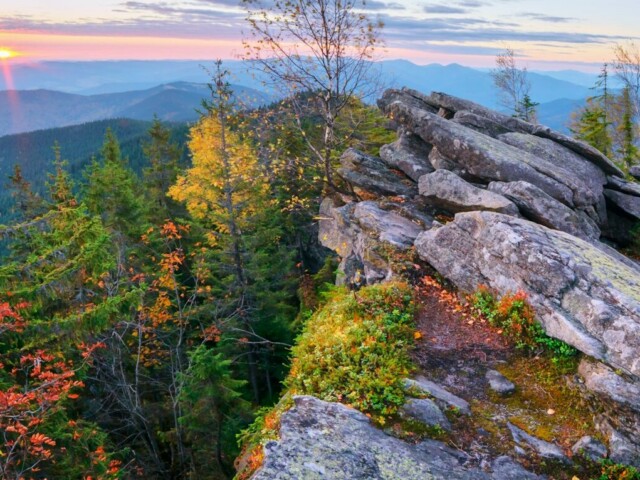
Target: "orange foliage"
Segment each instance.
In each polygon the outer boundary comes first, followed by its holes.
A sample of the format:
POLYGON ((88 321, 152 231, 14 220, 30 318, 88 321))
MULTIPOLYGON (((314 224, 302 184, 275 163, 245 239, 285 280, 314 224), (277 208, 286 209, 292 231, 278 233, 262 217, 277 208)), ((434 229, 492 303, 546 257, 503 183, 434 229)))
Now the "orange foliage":
POLYGON ((74 379, 76 373, 71 367, 71 363, 40 350, 32 354, 25 354, 20 359, 19 366, 12 369, 10 373, 16 380, 16 384, 4 391, 0 391, 0 429, 4 445, 0 448, 2 452, 0 456, 0 472, 23 472, 23 469, 33 469, 41 462, 51 458, 56 442, 38 430, 45 420, 61 408, 61 401, 78 398, 72 389, 84 387, 81 381, 74 379), (30 462, 31 467, 26 467, 26 462, 30 462))

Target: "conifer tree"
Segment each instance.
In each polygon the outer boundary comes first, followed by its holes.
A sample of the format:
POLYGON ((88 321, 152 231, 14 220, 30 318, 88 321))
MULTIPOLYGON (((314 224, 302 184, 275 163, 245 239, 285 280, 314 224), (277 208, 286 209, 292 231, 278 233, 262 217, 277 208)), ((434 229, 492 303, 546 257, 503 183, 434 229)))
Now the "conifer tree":
POLYGON ((146 215, 140 184, 134 173, 128 168, 126 159, 122 158, 118 141, 112 131, 108 129, 105 135, 105 140, 101 152, 101 162, 94 160, 85 173, 86 183, 84 194, 84 199, 90 211, 101 216, 105 225, 113 231, 133 239, 137 239, 145 229, 146 215))
POLYGON ((638 148, 636 145, 636 126, 633 121, 634 115, 634 107, 632 99, 632 95, 629 87, 624 87, 621 97, 623 112, 622 121, 618 127, 622 137, 622 142, 619 152, 624 169, 627 169, 638 162, 638 148))
POLYGON ((217 279, 216 291, 220 300, 218 304, 225 332, 243 346, 247 361, 249 380, 255 402, 261 398, 261 384, 265 383, 268 390, 272 381, 268 371, 261 381, 258 361, 261 350, 273 348, 270 339, 260 334, 257 326, 268 321, 275 321, 291 314, 290 298, 291 294, 290 276, 292 259, 280 243, 282 233, 277 218, 279 213, 256 154, 238 132, 231 129, 232 120, 229 88, 220 62, 218 62, 214 85, 215 94, 209 106, 209 114, 201 118, 192 130, 189 144, 194 163, 170 190, 170 196, 185 203, 192 216, 210 229, 208 238, 212 251, 212 268, 217 279))
POLYGON ((158 221, 163 221, 179 211, 177 203, 167 195, 168 190, 175 182, 180 169, 179 164, 182 152, 179 146, 171 140, 171 131, 163 125, 156 116, 148 133, 150 138, 143 146, 144 153, 148 160, 149 166, 143 170, 143 177, 146 194, 149 201, 151 215, 158 221))

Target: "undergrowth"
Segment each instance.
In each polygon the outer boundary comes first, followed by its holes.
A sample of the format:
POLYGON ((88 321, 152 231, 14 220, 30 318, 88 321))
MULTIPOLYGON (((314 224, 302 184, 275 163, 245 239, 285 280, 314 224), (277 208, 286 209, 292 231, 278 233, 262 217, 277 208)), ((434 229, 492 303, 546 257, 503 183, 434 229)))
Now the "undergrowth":
POLYGON ((395 414, 405 399, 402 381, 411 371, 412 366, 408 350, 413 343, 414 323, 414 309, 411 290, 406 284, 393 284, 367 287, 356 293, 337 287, 331 294, 331 299, 309 322, 293 350, 292 369, 284 385, 294 394, 312 395, 327 401, 339 401, 371 415, 377 421, 384 422, 384 417, 395 414))
POLYGON ((263 452, 262 447, 267 441, 277 439, 281 414, 293 406, 293 395, 311 395, 326 401, 337 401, 362 411, 378 424, 383 425, 396 414, 405 401, 405 393, 402 380, 414 369, 408 352, 413 344, 415 328, 412 289, 403 282, 365 287, 356 293, 338 286, 320 292, 320 307, 308 319, 292 351, 292 365, 285 383, 286 393, 277 406, 262 411, 254 423, 238 437, 244 453, 239 458, 237 479, 247 479, 261 463, 263 452))
POLYGON ((569 362, 578 355, 578 350, 562 341, 548 336, 541 325, 535 318, 535 312, 527 300, 527 295, 522 291, 507 294, 498 299, 494 292, 485 286, 480 286, 476 292, 468 298, 470 302, 476 312, 488 320, 490 324, 500 329, 501 333, 514 342, 516 348, 536 353, 541 350, 550 353, 554 362, 569 362))
POLYGON ((610 460, 606 459, 600 462, 601 472, 601 476, 593 480, 640 480, 640 471, 634 467, 618 464, 610 460))

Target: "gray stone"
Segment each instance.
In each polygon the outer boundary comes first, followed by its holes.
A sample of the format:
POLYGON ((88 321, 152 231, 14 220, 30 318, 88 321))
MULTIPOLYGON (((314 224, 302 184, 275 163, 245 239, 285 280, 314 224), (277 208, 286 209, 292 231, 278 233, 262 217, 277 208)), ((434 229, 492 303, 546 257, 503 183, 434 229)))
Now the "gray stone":
POLYGON ((617 177, 609 176, 607 179, 607 187, 613 190, 615 190, 634 196, 640 196, 640 183, 635 182, 631 182, 621 179, 617 177))
POLYGON ((372 426, 366 416, 357 411, 340 404, 324 402, 312 397, 294 397, 295 406, 281 416, 280 441, 269 442, 264 448, 265 456, 262 467, 252 476, 252 480, 398 480, 491 480, 536 479, 541 478, 527 471, 508 458, 500 457, 492 463, 493 472, 486 472, 477 467, 466 466, 469 456, 440 442, 429 440, 414 445, 390 436, 372 426))
POLYGON ((501 395, 509 395, 515 392, 516 388, 514 384, 505 377, 500 372, 493 370, 487 370, 485 377, 488 382, 491 389, 495 392, 501 395))
POLYGON ((510 132, 509 129, 485 116, 478 115, 469 111, 457 111, 453 117, 453 122, 458 123, 479 132, 497 139, 501 135, 510 132))
POLYGON ((406 379, 404 385, 406 389, 414 389, 424 394, 432 396, 439 405, 443 408, 452 407, 456 409, 461 413, 467 415, 471 415, 471 410, 468 402, 465 400, 451 393, 439 385, 422 376, 419 376, 414 379, 406 379))
POLYGON ((354 208, 353 216, 360 226, 372 236, 380 241, 389 243, 394 246, 405 249, 410 248, 413 244, 418 234, 422 232, 423 228, 410 220, 398 214, 386 211, 379 207, 377 203, 370 201, 358 202, 354 208))
POLYGON ((465 169, 469 174, 487 181, 513 181, 524 180, 537 186, 551 196, 569 206, 574 206, 574 200, 579 201, 581 197, 574 199, 574 191, 555 177, 561 178, 553 173, 558 170, 548 162, 528 153, 468 128, 442 118, 425 110, 410 106, 407 102, 397 100, 388 104, 386 112, 424 140, 436 147, 439 153, 457 165, 459 169, 465 169))
POLYGON ((625 379, 609 367, 601 363, 583 359, 579 366, 578 372, 583 378, 587 388, 613 400, 618 403, 626 405, 640 414, 640 384, 631 382, 625 379))
POLYGON ((638 180, 640 180, 640 166, 633 166, 629 168, 629 174, 633 177, 638 180))
POLYGON ((576 204, 594 204, 601 196, 603 192, 603 186, 608 182, 605 173, 598 167, 573 151, 548 139, 520 133, 508 133, 497 137, 502 141, 510 145, 530 153, 545 160, 555 166, 555 173, 564 184, 571 186, 575 196, 582 197, 576 204))
POLYGON ((341 166, 338 170, 339 174, 346 180, 358 187, 370 193, 381 195, 404 196, 412 196, 417 193, 417 189, 411 180, 399 171, 393 172, 381 159, 363 153, 355 149, 348 149, 343 154, 341 158, 341 166))
POLYGON ((384 146, 380 148, 380 157, 386 164, 403 172, 416 183, 422 175, 432 172, 434 169, 429 161, 429 155, 432 147, 424 142, 421 138, 407 132, 400 130, 398 139, 393 143, 384 146))
POLYGON ((566 233, 552 230, 525 220, 490 212, 470 212, 456 215, 455 220, 445 225, 420 234, 415 243, 418 254, 464 292, 472 292, 483 284, 497 291, 499 295, 521 290, 525 293, 544 329, 551 336, 562 340, 587 354, 640 379, 640 269, 633 264, 621 261, 619 257, 566 233))
POLYGON ((603 443, 590 436, 584 436, 575 444, 573 446, 571 450, 573 454, 583 456, 593 461, 597 461, 607 457, 607 448, 603 443))
POLYGON ((451 430, 451 425, 449 421, 434 401, 427 398, 422 399, 410 398, 401 409, 401 414, 416 420, 429 426, 438 426, 445 430, 451 430))
POLYGON ((525 469, 511 458, 507 456, 500 456, 492 463, 492 472, 493 470, 492 478, 496 480, 533 480, 541 478, 537 475, 530 472, 525 469))
POLYGON ((419 193, 432 203, 452 213, 481 210, 492 211, 513 215, 518 215, 518 208, 502 195, 478 188, 466 182, 454 173, 447 170, 438 170, 432 173, 422 176, 419 181, 419 193))
POLYGON ((542 440, 530 435, 523 430, 508 422, 507 425, 515 442, 522 447, 530 447, 536 454, 545 459, 557 461, 564 463, 570 463, 569 459, 565 455, 561 448, 554 444, 542 440))
POLYGON ((608 201, 609 201, 620 209, 625 213, 633 217, 637 220, 640 220, 640 197, 623 193, 613 190, 605 189, 604 194, 608 201))
MULTIPOLYGON (((422 103, 429 105, 432 109, 443 108, 456 112, 461 111, 469 111, 479 116, 483 116, 512 131, 533 135, 548 139, 564 146, 582 156, 600 168, 606 173, 624 178, 624 173, 609 159, 599 151, 587 143, 560 133, 542 125, 535 125, 517 118, 499 113, 470 101, 462 99, 438 92, 434 92, 427 97, 420 94, 422 103)), ((406 92, 410 92, 415 98, 417 91, 402 89, 406 92)))
POLYGON ((337 206, 335 201, 327 197, 322 203, 320 208, 319 237, 321 244, 337 253, 342 259, 339 268, 340 273, 338 283, 357 287, 391 280, 395 275, 389 263, 376 252, 381 243, 388 243, 392 248, 405 249, 411 247, 414 239, 425 227, 396 213, 387 211, 374 202, 363 202, 337 206))
POLYGON ((627 436, 615 428, 613 428, 607 421, 603 425, 599 425, 599 430, 606 435, 609 446, 609 457, 613 462, 625 465, 629 465, 640 468, 640 445, 631 441, 627 436))
POLYGON ((520 181, 507 183, 499 182, 493 182, 488 186, 489 190, 507 198, 516 204, 522 214, 527 218, 550 228, 563 231, 586 240, 598 240, 601 232, 595 221, 583 212, 573 210, 551 197, 541 190, 530 183, 520 181))

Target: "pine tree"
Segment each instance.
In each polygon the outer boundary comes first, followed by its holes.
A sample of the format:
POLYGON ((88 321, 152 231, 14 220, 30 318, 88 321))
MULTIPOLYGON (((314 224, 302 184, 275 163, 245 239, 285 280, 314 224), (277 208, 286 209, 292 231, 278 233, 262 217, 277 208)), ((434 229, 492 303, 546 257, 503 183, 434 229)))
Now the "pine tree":
POLYGON ((43 199, 38 194, 33 191, 29 182, 24 177, 20 165, 15 164, 13 174, 9 176, 9 183, 8 187, 11 191, 11 195, 13 202, 12 211, 18 220, 24 220, 35 217, 42 213, 45 207, 43 199))
POLYGON ((608 64, 604 63, 594 87, 595 94, 587 98, 587 103, 580 113, 578 118, 570 128, 574 135, 578 138, 588 143, 609 157, 612 153, 612 148, 613 140, 610 132, 612 124, 611 118, 613 117, 612 100, 608 85, 608 64))
POLYGON ((249 418, 250 404, 242 398, 242 389, 247 381, 234 379, 232 362, 205 345, 200 345, 190 355, 190 366, 181 379, 184 383, 180 398, 185 413, 180 421, 188 430, 194 456, 196 460, 190 474, 196 478, 216 478, 221 475, 232 475, 234 471, 232 465, 237 452, 235 433, 249 418))

